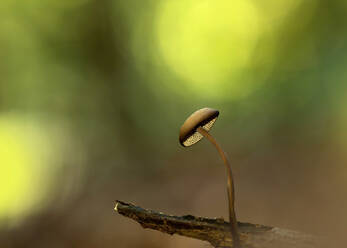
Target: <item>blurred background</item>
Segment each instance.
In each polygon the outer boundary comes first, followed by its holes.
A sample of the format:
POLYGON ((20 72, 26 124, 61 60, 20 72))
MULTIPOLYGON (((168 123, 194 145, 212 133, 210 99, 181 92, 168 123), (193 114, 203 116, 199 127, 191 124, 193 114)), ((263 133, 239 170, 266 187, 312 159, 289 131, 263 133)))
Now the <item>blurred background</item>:
POLYGON ((201 216, 227 218, 226 175, 224 166, 214 147, 205 140, 185 149, 178 142, 178 132, 181 125, 192 112, 203 107, 220 109, 220 117, 211 131, 232 159, 236 190, 236 210, 239 221, 275 226, 329 237, 334 247, 345 247, 347 226, 347 45, 347 2, 343 0, 322 1, 284 0, 148 0, 51 0, 47 1, 1 0, 0 8, 0 247, 5 248, 28 247, 120 247, 209 247, 205 242, 143 229, 136 223, 119 215, 113 210, 116 199, 175 215, 191 214, 201 216))

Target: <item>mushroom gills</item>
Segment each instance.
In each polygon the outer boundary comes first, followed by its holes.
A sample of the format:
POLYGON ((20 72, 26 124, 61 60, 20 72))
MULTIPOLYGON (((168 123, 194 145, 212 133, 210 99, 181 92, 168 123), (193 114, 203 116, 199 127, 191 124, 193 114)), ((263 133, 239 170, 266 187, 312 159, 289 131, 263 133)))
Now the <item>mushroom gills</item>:
MULTIPOLYGON (((193 134, 187 138, 183 143, 184 146, 190 146, 196 143, 202 139, 203 137, 203 135, 196 131, 193 134)), ((217 119, 217 117, 215 117, 215 118, 211 120, 202 126, 206 131, 208 131, 210 130, 217 119)))

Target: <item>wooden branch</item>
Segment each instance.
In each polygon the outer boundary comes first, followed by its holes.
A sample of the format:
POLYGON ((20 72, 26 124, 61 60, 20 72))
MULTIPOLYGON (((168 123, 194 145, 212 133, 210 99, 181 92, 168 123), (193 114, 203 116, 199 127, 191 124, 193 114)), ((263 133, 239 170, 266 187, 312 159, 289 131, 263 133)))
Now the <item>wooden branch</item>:
MULTIPOLYGON (((212 246, 217 247, 232 248, 232 240, 230 232, 230 224, 221 218, 210 219, 212 218, 196 217, 191 215, 179 216, 167 215, 163 213, 149 210, 127 203, 116 201, 115 210, 120 214, 136 221, 144 228, 148 228, 171 234, 177 234, 209 242, 212 246)), ((311 235, 304 234, 294 231, 261 225, 255 224, 238 222, 241 244, 243 248, 311 248, 322 247, 320 239, 311 235)))

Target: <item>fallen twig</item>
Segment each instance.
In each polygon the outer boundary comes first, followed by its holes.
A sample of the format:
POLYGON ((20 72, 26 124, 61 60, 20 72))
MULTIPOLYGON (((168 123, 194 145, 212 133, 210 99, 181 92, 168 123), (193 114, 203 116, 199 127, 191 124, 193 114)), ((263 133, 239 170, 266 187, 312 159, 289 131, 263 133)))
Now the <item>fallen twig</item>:
MULTIPOLYGON (((211 219, 212 218, 196 217, 191 215, 179 216, 167 215, 163 213, 149 210, 127 203, 116 201, 115 210, 120 214, 136 221, 141 224, 142 227, 156 230, 170 234, 177 234, 201 240, 208 241, 212 246, 217 247, 232 248, 232 240, 230 230, 230 224, 221 218, 211 219)), ((247 248, 312 248, 321 247, 320 240, 316 237, 295 231, 255 224, 238 222, 239 234, 242 247, 247 248)))

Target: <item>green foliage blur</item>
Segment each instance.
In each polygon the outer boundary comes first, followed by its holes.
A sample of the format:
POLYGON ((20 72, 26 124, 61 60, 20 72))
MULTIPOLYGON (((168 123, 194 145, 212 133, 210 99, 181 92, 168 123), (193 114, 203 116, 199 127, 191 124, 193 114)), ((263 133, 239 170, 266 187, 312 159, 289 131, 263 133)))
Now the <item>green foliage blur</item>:
POLYGON ((324 1, 284 0, 216 0, 129 0, 47 0, 18 1, 2 0, 0 6, 0 247, 204 247, 201 243, 144 231, 134 223, 117 215, 113 210, 114 200, 119 199, 174 214, 189 214, 226 217, 225 182, 224 169, 211 145, 204 141, 188 149, 181 147, 178 142, 179 127, 191 113, 202 107, 217 108, 221 114, 212 131, 232 159, 235 173, 238 215, 241 220, 330 236, 338 245, 347 241, 343 234, 347 225, 347 154, 347 2, 343 0, 324 1), (327 233, 324 227, 330 225, 337 227, 327 233))

